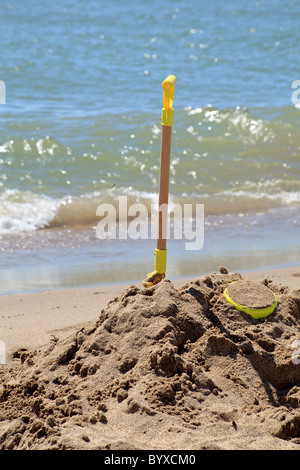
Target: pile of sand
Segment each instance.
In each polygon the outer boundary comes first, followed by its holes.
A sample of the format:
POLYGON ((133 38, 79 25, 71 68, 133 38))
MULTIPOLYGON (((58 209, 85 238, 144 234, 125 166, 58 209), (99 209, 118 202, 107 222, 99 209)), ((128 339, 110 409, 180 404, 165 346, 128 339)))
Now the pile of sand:
POLYGON ((279 301, 274 313, 264 319, 256 320, 227 303, 223 295, 224 288, 231 282, 242 278, 239 274, 231 274, 222 268, 221 273, 203 277, 176 288, 167 279, 147 290, 131 285, 121 296, 110 301, 93 327, 82 328, 70 337, 54 338, 47 347, 40 350, 20 352, 20 365, 2 372, 0 391, 0 449, 248 449, 300 449, 300 365, 295 354, 295 346, 300 338, 299 322, 300 314, 300 290, 291 290, 267 280, 260 282, 272 289, 279 301))

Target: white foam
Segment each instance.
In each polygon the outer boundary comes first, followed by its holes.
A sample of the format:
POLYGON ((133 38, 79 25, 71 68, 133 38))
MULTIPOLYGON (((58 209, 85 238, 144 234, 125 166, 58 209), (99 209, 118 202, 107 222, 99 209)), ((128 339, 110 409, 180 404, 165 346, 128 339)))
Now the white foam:
MULTIPOLYGON (((74 224, 80 224, 89 223, 97 219, 96 212, 98 205, 102 203, 110 203, 114 205, 118 215, 118 197, 127 196, 128 207, 135 203, 145 204, 155 215, 158 203, 158 194, 147 191, 139 191, 130 186, 121 188, 117 191, 109 190, 102 194, 98 191, 81 195, 76 197, 68 195, 56 199, 40 194, 36 194, 30 191, 6 190, 0 193, 0 234, 9 234, 34 231, 51 226, 60 225, 68 226, 74 224)), ((300 191, 266 191, 266 188, 258 186, 255 191, 254 185, 250 183, 247 190, 243 189, 229 190, 211 194, 204 193, 200 194, 196 193, 189 194, 183 193, 177 196, 170 194, 169 203, 169 210, 173 211, 178 204, 191 203, 204 203, 207 213, 220 213, 235 210, 241 212, 245 209, 265 209, 273 207, 298 206, 300 202, 300 191)))
POLYGON ((0 194, 0 233, 15 233, 33 231, 47 226, 50 224, 56 213, 60 204, 59 200, 52 199, 43 195, 35 194, 29 191, 22 191, 16 189, 12 190, 7 190, 0 194))
POLYGON ((242 197, 246 199, 253 200, 260 200, 265 199, 281 205, 290 204, 300 203, 300 191, 295 191, 291 192, 285 191, 280 191, 277 193, 268 193, 257 191, 243 191, 245 190, 234 191, 228 190, 230 191, 225 191, 219 195, 223 197, 226 196, 231 196, 235 198, 240 198, 242 197))

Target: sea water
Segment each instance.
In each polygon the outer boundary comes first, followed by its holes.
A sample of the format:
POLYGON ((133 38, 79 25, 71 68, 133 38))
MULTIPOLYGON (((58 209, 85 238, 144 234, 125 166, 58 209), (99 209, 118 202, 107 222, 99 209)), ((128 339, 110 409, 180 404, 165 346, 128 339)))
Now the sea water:
POLYGON ((104 203, 117 204, 119 196, 127 196, 130 203, 139 202, 149 208, 157 202, 161 135, 162 81, 170 74, 176 74, 170 177, 170 204, 204 204, 205 218, 204 246, 196 251, 186 251, 184 240, 168 240, 168 277, 198 276, 217 269, 222 263, 232 270, 246 270, 299 264, 300 246, 300 108, 297 91, 300 38, 300 3, 294 0, 286 4, 278 0, 250 1, 175 1, 139 0, 105 2, 101 0, 47 2, 12 0, 1 4, 0 28, 1 34, 0 79, 5 85, 5 104, 0 104, 0 293, 140 281, 153 269, 155 239, 100 240, 97 236, 97 207, 104 203))

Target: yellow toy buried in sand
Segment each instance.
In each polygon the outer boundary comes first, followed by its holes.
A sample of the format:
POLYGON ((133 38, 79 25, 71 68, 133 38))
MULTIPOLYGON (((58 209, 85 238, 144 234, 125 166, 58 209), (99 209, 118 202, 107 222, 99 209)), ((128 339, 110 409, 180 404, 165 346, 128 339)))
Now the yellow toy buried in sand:
POLYGON ((163 94, 163 105, 161 121, 162 128, 161 145, 160 175, 159 190, 159 210, 157 246, 155 252, 155 258, 154 271, 148 274, 143 282, 143 286, 147 288, 152 286, 158 283, 165 278, 167 257, 166 240, 166 235, 167 225, 166 220, 167 214, 167 210, 162 210, 163 206, 166 209, 168 205, 169 187, 170 159, 172 126, 173 124, 173 110, 174 90, 177 79, 174 75, 170 75, 162 82, 163 94))
POLYGON ((229 284, 224 291, 224 296, 228 303, 232 304, 237 310, 244 312, 250 315, 255 319, 259 319, 264 318, 273 313, 277 305, 277 298, 271 289, 261 283, 247 280, 240 280, 229 284))

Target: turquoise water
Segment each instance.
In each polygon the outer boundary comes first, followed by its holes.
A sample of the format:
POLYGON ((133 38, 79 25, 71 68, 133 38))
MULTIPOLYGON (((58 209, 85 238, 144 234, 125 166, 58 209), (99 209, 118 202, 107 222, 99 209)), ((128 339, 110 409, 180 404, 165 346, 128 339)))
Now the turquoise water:
POLYGON ((169 240, 168 273, 170 277, 195 275, 218 269, 219 263, 227 263, 232 270, 255 269, 282 265, 299 264, 300 242, 300 144, 299 129, 300 109, 292 103, 292 81, 299 80, 300 4, 295 0, 286 5, 278 0, 255 2, 156 1, 105 2, 94 0, 52 3, 17 0, 3 4, 0 25, 2 43, 0 59, 0 79, 6 83, 6 104, 0 105, 0 286, 0 292, 27 291, 62 287, 94 285, 101 283, 137 281, 153 268, 154 240, 103 241, 96 238, 97 208, 100 203, 116 203, 118 196, 128 196, 131 202, 141 201, 149 208, 157 199, 161 131, 162 81, 169 74, 176 74, 170 188, 170 203, 199 203, 205 205, 205 242, 202 250, 187 253, 183 241, 169 240))

